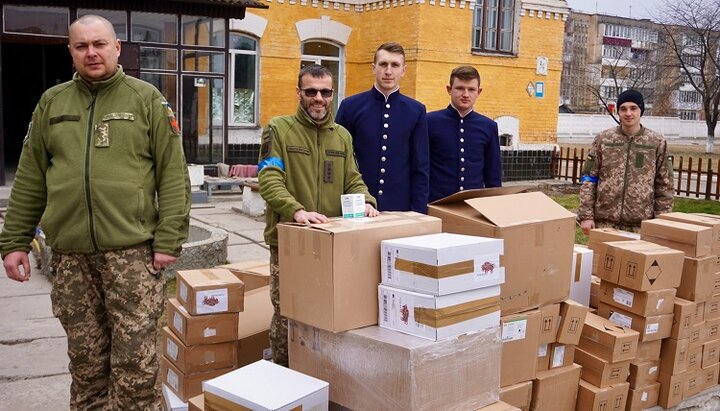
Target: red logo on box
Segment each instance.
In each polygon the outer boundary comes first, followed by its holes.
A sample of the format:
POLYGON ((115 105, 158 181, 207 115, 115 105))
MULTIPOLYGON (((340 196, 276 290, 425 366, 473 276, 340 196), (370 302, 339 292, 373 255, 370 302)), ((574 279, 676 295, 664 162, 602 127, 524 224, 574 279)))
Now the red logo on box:
POLYGON ((206 296, 203 299, 202 304, 204 305, 211 306, 211 307, 216 305, 219 303, 219 299, 217 297, 213 296, 210 297, 206 296))

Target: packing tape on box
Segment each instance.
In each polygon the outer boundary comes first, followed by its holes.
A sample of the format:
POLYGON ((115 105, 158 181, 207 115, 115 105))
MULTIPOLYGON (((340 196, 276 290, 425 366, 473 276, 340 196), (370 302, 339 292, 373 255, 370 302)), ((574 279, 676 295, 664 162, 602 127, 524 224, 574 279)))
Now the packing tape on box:
POLYGON ((581 278, 581 274, 582 256, 583 254, 579 252, 575 252, 576 258, 575 271, 575 275, 574 282, 579 282, 581 278))
POLYGON ((499 310, 500 299, 499 296, 494 296, 483 299, 471 301, 457 305, 436 309, 421 307, 415 307, 414 312, 415 322, 437 328, 443 327, 455 324, 485 315, 499 310))
POLYGON ((395 268, 401 271, 413 273, 418 275, 437 279, 472 273, 475 271, 474 260, 461 261, 461 262, 439 266, 435 266, 417 262, 401 259, 396 259, 395 264, 395 268))
POLYGON ((225 284, 229 283, 224 279, 221 279, 219 275, 217 275, 214 271, 214 269, 200 269, 199 271, 205 275, 206 277, 214 282, 214 284, 225 284))

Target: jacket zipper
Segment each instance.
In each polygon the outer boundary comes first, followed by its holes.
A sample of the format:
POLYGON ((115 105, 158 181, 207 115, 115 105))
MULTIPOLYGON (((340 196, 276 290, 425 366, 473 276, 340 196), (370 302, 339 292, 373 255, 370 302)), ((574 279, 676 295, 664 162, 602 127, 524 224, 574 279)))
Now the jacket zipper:
POLYGON ((90 108, 87 131, 85 161, 85 191, 86 205, 88 209, 89 219, 89 225, 90 237, 94 251, 99 251, 97 240, 95 234, 94 218, 92 204, 92 200, 90 186, 90 158, 92 142, 94 112, 97 94, 97 90, 96 92, 92 92, 92 101, 89 108, 90 108))
POLYGON ((318 173, 317 180, 318 178, 317 187, 318 187, 317 191, 316 206, 317 212, 324 214, 324 210, 321 210, 321 204, 320 202, 322 185, 321 181, 322 181, 325 170, 321 153, 322 152, 321 148, 320 131, 319 127, 316 131, 316 139, 318 150, 318 173))
POLYGON ((625 166, 624 175, 624 181, 621 199, 621 203, 619 223, 622 224, 624 220, 624 205, 627 187, 628 179, 627 181, 628 176, 628 172, 630 155, 632 143, 632 139, 631 137, 629 141, 628 141, 625 166))

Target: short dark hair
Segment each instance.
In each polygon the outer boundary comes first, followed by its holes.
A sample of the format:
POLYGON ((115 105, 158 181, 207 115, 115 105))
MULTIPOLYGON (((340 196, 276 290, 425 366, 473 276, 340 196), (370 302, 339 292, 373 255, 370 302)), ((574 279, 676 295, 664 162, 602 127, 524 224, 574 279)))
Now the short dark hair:
POLYGON ((479 86, 481 81, 479 72, 473 67, 468 65, 459 66, 452 70, 450 77, 449 83, 451 86, 456 78, 464 81, 468 81, 473 79, 477 79, 479 86))
POLYGON ((404 49, 399 43, 393 42, 387 42, 382 44, 376 49, 373 60, 373 63, 377 62, 377 55, 380 50, 384 50, 390 53, 402 55, 404 62, 405 58, 405 54, 404 49))
POLYGON ((316 64, 312 64, 301 68, 301 69, 298 75, 298 88, 302 88, 302 79, 305 75, 309 75, 314 78, 330 77, 332 79, 333 77, 332 72, 324 66, 316 64))

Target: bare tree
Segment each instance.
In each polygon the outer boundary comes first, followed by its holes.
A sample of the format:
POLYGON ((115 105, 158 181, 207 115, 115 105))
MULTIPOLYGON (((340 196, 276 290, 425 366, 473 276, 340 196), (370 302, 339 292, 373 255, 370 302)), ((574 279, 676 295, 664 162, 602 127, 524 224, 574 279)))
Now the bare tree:
POLYGON ((665 35, 661 36, 661 40, 675 59, 675 68, 683 83, 691 86, 693 91, 698 93, 707 126, 707 134, 706 153, 713 153, 715 129, 718 121, 720 98, 720 0, 665 0, 660 15, 656 19, 661 25, 665 35))

